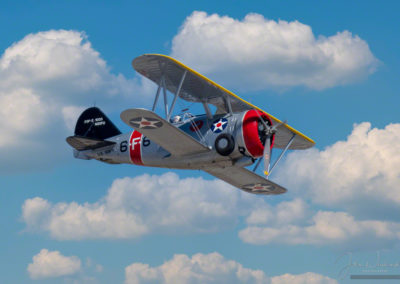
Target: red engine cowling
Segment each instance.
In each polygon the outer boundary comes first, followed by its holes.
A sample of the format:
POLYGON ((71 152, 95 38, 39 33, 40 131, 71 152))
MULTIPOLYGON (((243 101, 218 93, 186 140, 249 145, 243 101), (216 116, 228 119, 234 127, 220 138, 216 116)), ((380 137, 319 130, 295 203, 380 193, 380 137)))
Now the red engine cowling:
MULTIPOLYGON (((237 135, 236 139, 240 147, 242 147, 246 150, 246 154, 248 154, 255 158, 261 157, 263 155, 264 145, 266 137, 264 126, 262 122, 260 116, 268 125, 272 125, 272 121, 268 115, 260 111, 256 110, 250 110, 245 112, 242 118, 242 122, 241 129, 237 135)), ((272 135, 270 147, 272 149, 274 141, 274 135, 272 135)))

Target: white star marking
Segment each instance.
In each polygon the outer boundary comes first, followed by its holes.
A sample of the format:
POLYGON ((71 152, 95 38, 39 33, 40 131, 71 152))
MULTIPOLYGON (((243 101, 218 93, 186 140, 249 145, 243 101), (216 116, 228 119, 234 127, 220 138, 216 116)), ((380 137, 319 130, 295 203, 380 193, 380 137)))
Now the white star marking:
POLYGON ((219 130, 223 131, 221 130, 225 129, 223 127, 227 122, 228 121, 223 121, 221 118, 218 122, 214 123, 214 131, 219 130))
POLYGON ((160 121, 150 121, 143 117, 142 117, 140 122, 139 123, 139 128, 145 128, 143 127, 153 128, 157 128, 157 126, 155 124, 160 121))
POLYGON ((255 191, 267 191, 271 190, 271 185, 266 184, 262 184, 258 183, 259 184, 249 185, 244 186, 245 189, 255 191))

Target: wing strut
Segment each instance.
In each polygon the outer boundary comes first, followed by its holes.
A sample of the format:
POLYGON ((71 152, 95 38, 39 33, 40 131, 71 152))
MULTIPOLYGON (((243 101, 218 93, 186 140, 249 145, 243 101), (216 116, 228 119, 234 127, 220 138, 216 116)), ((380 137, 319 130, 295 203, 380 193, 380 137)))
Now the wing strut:
POLYGON ((260 157, 257 162, 254 168, 253 167, 253 171, 254 173, 257 169, 262 160, 262 158, 260 157))
MULTIPOLYGON (((278 163, 289 148, 292 143, 293 142, 296 135, 297 134, 293 134, 293 135, 279 156, 270 169, 268 164, 268 176, 270 175, 272 171, 278 163)), ((253 172, 255 172, 260 164, 262 159, 262 156, 257 162, 254 168, 253 167, 253 172)))
POLYGON ((184 81, 187 73, 187 70, 185 70, 180 81, 178 88, 176 92, 172 103, 170 109, 169 113, 167 117, 167 120, 169 120, 175 105, 175 104, 180 92, 184 81))
POLYGON ((165 114, 167 118, 169 115, 168 105, 167 96, 166 87, 165 78, 163 75, 163 90, 164 102, 165 114))
POLYGON ((281 159, 292 143, 296 135, 297 134, 293 134, 293 135, 284 149, 281 153, 277 160, 276 160, 272 166, 269 171, 269 173, 270 175, 272 171, 277 164, 281 159))
POLYGON ((211 117, 213 117, 210 109, 207 103, 208 102, 204 102, 202 103, 208 118, 211 119, 213 118, 211 117))
POLYGON ((167 93, 167 89, 166 78, 163 71, 165 66, 161 65, 160 68, 162 72, 160 79, 158 83, 158 86, 155 98, 152 109, 152 111, 154 111, 156 107, 160 95, 161 89, 163 92, 164 106, 166 119, 169 120, 171 116, 177 100, 181 91, 187 72, 187 70, 185 70, 182 76, 179 84, 170 107, 168 105, 167 93))
POLYGON ((226 106, 231 116, 233 113, 231 102, 231 100, 229 96, 225 95, 224 97, 226 106))
POLYGON ((155 98, 152 109, 152 111, 154 111, 159 97, 161 89, 161 83, 163 80, 163 78, 161 78, 159 83, 158 86, 158 87, 155 98))

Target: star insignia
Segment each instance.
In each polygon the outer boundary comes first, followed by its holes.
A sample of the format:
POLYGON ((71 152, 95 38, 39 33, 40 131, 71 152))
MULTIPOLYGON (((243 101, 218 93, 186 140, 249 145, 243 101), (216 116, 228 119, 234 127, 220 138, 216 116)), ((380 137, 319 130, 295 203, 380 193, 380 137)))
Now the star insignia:
POLYGON ((274 190, 274 186, 270 184, 265 184, 258 183, 254 184, 251 184, 245 185, 241 188, 247 191, 253 192, 261 192, 259 193, 266 192, 270 192, 274 190))
POLYGON ((218 119, 220 120, 215 121, 211 127, 211 130, 215 133, 219 133, 223 131, 226 127, 228 123, 227 119, 223 118, 218 119))
POLYGON ((137 129, 153 129, 158 128, 162 126, 162 122, 156 119, 143 117, 139 117, 130 120, 130 124, 133 125, 131 126, 137 129))

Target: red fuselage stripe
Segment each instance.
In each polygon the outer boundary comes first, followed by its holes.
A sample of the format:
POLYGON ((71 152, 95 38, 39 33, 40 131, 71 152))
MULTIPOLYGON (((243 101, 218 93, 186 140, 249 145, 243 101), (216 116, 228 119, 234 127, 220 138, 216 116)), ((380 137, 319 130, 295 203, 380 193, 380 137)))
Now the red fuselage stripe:
POLYGON ((136 131, 133 131, 130 137, 129 148, 130 158, 133 164, 140 165, 144 165, 142 161, 141 153, 142 135, 142 134, 135 130, 136 131))

